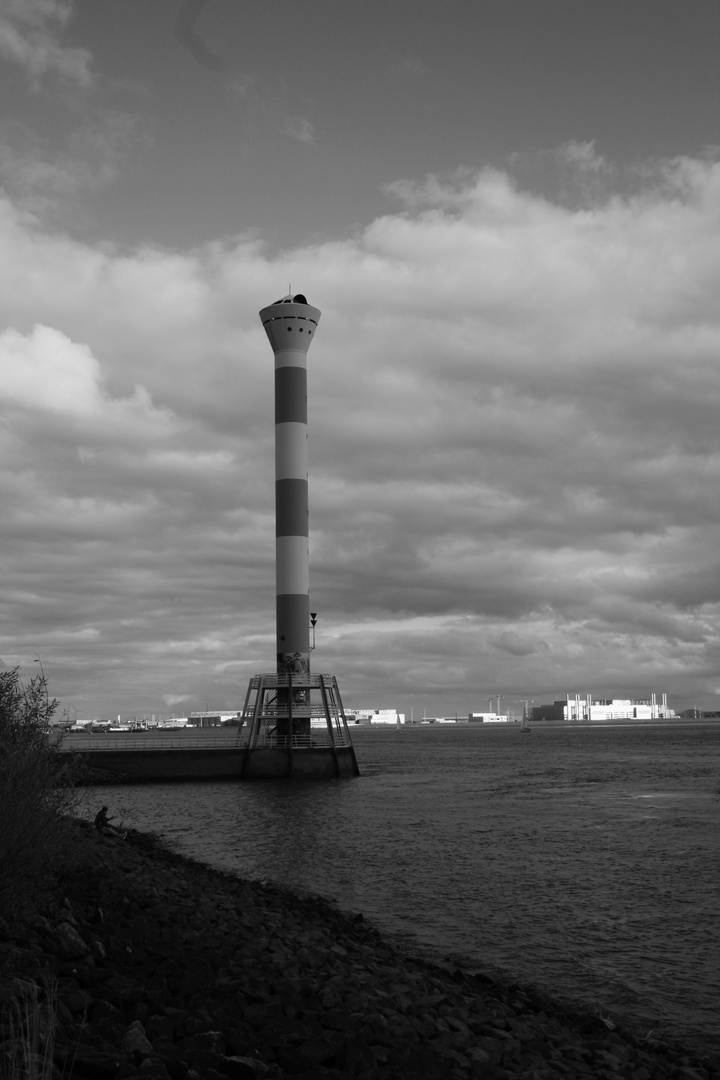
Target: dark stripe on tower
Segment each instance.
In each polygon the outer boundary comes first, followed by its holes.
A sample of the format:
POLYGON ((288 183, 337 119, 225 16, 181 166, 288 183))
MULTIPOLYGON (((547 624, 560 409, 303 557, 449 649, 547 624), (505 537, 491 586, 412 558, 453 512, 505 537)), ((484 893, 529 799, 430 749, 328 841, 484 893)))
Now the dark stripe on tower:
POLYGON ((307 594, 281 594, 276 597, 276 617, 279 634, 277 642, 278 658, 288 652, 307 654, 309 639, 309 598, 307 594))
POLYGON ((292 366, 281 366, 275 370, 275 424, 290 422, 307 423, 307 372, 304 367, 292 366))
POLYGON ((276 481, 276 537, 291 536, 308 536, 308 480, 296 479, 282 479, 276 481))

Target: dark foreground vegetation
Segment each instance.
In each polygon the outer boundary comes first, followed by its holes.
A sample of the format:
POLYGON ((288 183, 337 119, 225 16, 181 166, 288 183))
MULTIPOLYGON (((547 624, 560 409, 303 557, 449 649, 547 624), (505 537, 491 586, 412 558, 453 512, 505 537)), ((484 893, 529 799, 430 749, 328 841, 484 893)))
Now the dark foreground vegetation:
POLYGON ((59 703, 49 697, 45 676, 41 673, 24 687, 17 669, 0 672, 0 915, 7 919, 32 912, 50 897, 55 876, 73 851, 68 816, 79 803, 80 796, 74 785, 78 769, 71 756, 56 753, 60 734, 50 725, 59 703))
MULTIPOLYGON (((343 1077, 456 1080, 556 1080, 579 1077, 631 1080, 718 1080, 720 1069, 708 1059, 622 1031, 600 1016, 572 1014, 536 991, 436 966, 396 951, 359 915, 345 915, 320 897, 300 897, 271 885, 246 881, 171 853, 152 837, 131 830, 125 839, 95 830, 88 820, 66 817, 67 803, 51 784, 44 799, 34 795, 39 812, 59 815, 42 834, 47 875, 14 844, 17 879, 3 880, 4 920, 0 922, 0 1078, 45 1078, 211 1080, 295 1077, 339 1080, 343 1077), (59 857, 48 838, 57 837, 59 857), (32 879, 37 900, 27 890, 32 879)), ((9 791, 3 757, 2 811, 9 791)), ((57 776, 49 766, 48 783, 57 776)))

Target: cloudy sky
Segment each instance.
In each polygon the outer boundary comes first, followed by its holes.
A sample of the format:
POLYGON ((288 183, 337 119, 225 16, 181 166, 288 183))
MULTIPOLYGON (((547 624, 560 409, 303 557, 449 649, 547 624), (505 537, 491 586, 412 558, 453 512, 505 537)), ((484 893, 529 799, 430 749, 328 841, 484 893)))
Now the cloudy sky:
POLYGON ((41 660, 54 695, 79 719, 241 706, 249 675, 274 669, 273 362, 257 311, 293 287, 323 311, 309 359, 311 606, 319 612, 314 668, 336 674, 346 705, 452 714, 485 709, 490 695, 547 702, 568 692, 635 698, 666 691, 673 706, 720 708, 720 9, 714 0, 21 0, 0 0, 0 658, 30 677, 41 660))

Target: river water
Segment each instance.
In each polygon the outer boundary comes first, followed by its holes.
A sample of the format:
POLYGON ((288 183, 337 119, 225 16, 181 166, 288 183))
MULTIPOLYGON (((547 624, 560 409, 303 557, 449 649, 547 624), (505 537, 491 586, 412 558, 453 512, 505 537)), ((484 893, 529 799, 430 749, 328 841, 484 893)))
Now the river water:
POLYGON ((351 729, 362 776, 355 779, 323 782, 261 781, 106 787, 92 793, 133 827, 158 832, 171 848, 245 877, 270 879, 290 889, 333 897, 344 910, 364 913, 396 944, 434 959, 538 985, 570 1004, 588 1006, 638 1032, 720 1057, 720 723, 711 724, 612 726, 535 726, 527 736, 516 725, 457 725, 351 729))

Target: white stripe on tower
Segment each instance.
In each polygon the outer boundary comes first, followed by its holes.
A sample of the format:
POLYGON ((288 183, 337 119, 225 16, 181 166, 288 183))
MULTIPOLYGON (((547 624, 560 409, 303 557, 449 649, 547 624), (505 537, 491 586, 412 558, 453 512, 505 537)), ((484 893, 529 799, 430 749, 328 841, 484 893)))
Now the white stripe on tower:
POLYGON ((278 673, 309 673, 309 574, 307 444, 307 352, 321 314, 319 310, 308 305, 304 295, 287 297, 260 311, 260 315, 275 356, 275 479, 276 501, 276 624, 278 673))

